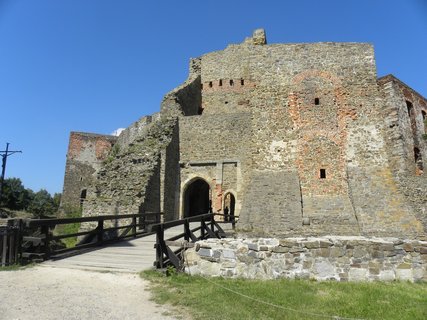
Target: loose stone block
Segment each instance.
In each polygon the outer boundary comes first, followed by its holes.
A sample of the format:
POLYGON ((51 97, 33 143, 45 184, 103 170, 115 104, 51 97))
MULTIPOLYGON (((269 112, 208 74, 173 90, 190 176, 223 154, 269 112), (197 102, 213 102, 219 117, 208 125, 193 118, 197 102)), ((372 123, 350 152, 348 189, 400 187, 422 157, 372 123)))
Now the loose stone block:
POLYGON ((287 247, 279 246, 277 246, 273 248, 272 251, 276 253, 282 253, 289 252, 290 249, 287 247))
POLYGON ((213 255, 213 250, 204 248, 200 248, 199 252, 198 250, 198 255, 202 257, 212 257, 213 255))
POLYGON ((396 279, 395 272, 391 270, 382 270, 381 272, 380 270, 379 279, 382 281, 394 281, 396 279))
POLYGON ((314 271, 318 278, 328 279, 331 278, 335 276, 335 271, 333 266, 329 261, 323 260, 324 261, 315 262, 314 266, 313 267, 314 271))
POLYGON ((349 272, 348 273, 348 277, 350 281, 366 281, 367 279, 368 272, 366 269, 358 268, 350 268, 349 272))
POLYGON ((399 269, 399 268, 395 270, 396 278, 397 280, 408 281, 414 281, 413 277, 413 273, 412 269, 399 269))
POLYGON ((222 253, 222 257, 225 259, 235 259, 236 257, 236 255, 234 251, 232 250, 223 250, 222 253))

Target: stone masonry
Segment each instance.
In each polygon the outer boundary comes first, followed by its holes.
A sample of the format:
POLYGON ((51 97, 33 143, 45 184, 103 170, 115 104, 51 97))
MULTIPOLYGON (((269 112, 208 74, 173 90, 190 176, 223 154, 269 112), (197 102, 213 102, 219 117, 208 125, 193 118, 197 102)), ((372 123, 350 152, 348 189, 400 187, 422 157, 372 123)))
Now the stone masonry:
POLYGON ((229 45, 224 49, 191 59, 188 80, 164 96, 159 113, 142 118, 123 131, 118 138, 80 133, 71 133, 64 184, 62 206, 83 206, 83 216, 162 211, 168 221, 211 211, 224 212, 238 216, 237 230, 240 235, 256 237, 342 236, 391 237, 426 240, 427 224, 427 182, 425 172, 427 155, 426 124, 427 100, 392 75, 377 78, 373 46, 366 43, 267 44, 265 31, 260 29, 242 43, 229 45))
POLYGON ((264 279, 284 278, 347 281, 386 281, 401 280, 414 282, 419 281, 427 281, 427 241, 404 240, 396 238, 375 238, 340 236, 330 236, 328 237, 289 238, 284 239, 268 238, 228 239, 210 239, 197 242, 195 247, 186 251, 185 256, 185 271, 191 275, 216 276, 235 278, 264 279))

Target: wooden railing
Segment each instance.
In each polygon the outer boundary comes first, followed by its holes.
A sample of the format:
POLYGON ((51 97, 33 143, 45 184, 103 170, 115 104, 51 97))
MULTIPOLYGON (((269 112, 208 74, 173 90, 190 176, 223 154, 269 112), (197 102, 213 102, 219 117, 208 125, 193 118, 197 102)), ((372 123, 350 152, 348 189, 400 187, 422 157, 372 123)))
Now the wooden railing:
MULTIPOLYGON (((226 234, 223 229, 215 219, 215 216, 225 216, 222 214, 208 213, 178 220, 153 225, 152 230, 156 232, 156 242, 155 246, 156 250, 156 261, 154 262, 154 266, 161 269, 171 265, 179 270, 182 266, 183 261, 182 256, 185 249, 192 246, 191 243, 208 238, 222 238, 226 236, 226 234), (183 226, 183 232, 166 240, 165 237, 165 230, 177 226, 183 226), (200 222, 199 226, 190 229, 190 224, 195 222, 200 222), (178 247, 178 249, 173 250, 171 247, 178 247)), ((228 221, 220 222, 232 224, 234 230, 235 220, 234 216, 228 216, 228 221)))
MULTIPOLYGON (((2 245, 0 249, 0 257, 7 254, 5 252, 15 252, 14 258, 5 258, 5 265, 30 261, 41 261, 53 258, 60 258, 109 243, 144 236, 151 233, 151 225, 156 224, 160 222, 162 213, 144 213, 140 214, 110 215, 88 217, 72 218, 50 219, 16 219, 7 221, 10 225, 13 220, 13 224, 19 226, 12 232, 12 228, 8 227, 7 242, 2 241, 2 245), (79 232, 64 234, 54 234, 55 227, 74 223, 86 223, 85 229, 79 232), (67 248, 60 241, 67 238, 77 238, 79 240, 75 246, 67 248), (10 238, 12 233, 14 238, 10 238)), ((6 233, 4 232, 2 239, 6 239, 6 233)))
POLYGON ((20 231, 22 228, 22 221, 18 220, 8 220, 4 226, 0 226, 0 266, 4 267, 18 263, 20 258, 21 239, 21 235, 20 231))

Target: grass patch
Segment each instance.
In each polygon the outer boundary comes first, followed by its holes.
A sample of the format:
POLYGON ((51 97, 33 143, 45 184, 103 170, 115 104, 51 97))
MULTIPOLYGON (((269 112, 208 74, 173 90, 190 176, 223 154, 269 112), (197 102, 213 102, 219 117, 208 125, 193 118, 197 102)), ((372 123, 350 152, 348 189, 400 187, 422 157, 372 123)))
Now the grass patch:
POLYGON ((151 282, 154 299, 157 303, 166 304, 187 310, 195 320, 202 319, 229 319, 330 319, 334 316, 339 317, 365 319, 393 319, 404 320, 427 319, 427 283, 415 283, 399 282, 385 283, 319 282, 304 280, 270 280, 266 281, 256 280, 212 278, 206 279, 202 277, 188 275, 180 273, 168 277, 156 271, 146 271, 141 273, 141 277, 151 282), (269 303, 264 304, 260 300, 269 303))
POLYGON ((5 266, 0 266, 0 271, 17 271, 26 269, 34 266, 36 264, 32 263, 29 263, 31 264, 23 265, 25 266, 14 264, 15 265, 5 266))
MULTIPOLYGON (((79 232, 80 227, 82 223, 70 223, 72 224, 57 225, 54 230, 54 235, 62 235, 71 234, 79 232)), ((61 238, 61 242, 67 247, 65 248, 70 248, 75 246, 77 242, 77 237, 71 237, 62 239, 61 238)), ((69 212, 67 213, 66 218, 77 218, 81 217, 81 210, 74 210, 76 211, 69 212)))

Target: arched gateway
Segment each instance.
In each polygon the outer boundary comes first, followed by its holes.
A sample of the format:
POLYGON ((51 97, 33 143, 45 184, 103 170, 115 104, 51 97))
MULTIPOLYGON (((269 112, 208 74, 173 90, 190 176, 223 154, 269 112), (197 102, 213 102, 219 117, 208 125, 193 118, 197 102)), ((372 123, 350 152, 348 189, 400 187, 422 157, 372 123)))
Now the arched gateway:
POLYGON ((189 217, 209 212, 211 207, 210 202, 210 187, 208 183, 204 180, 199 177, 188 184, 184 192, 184 217, 189 217))

